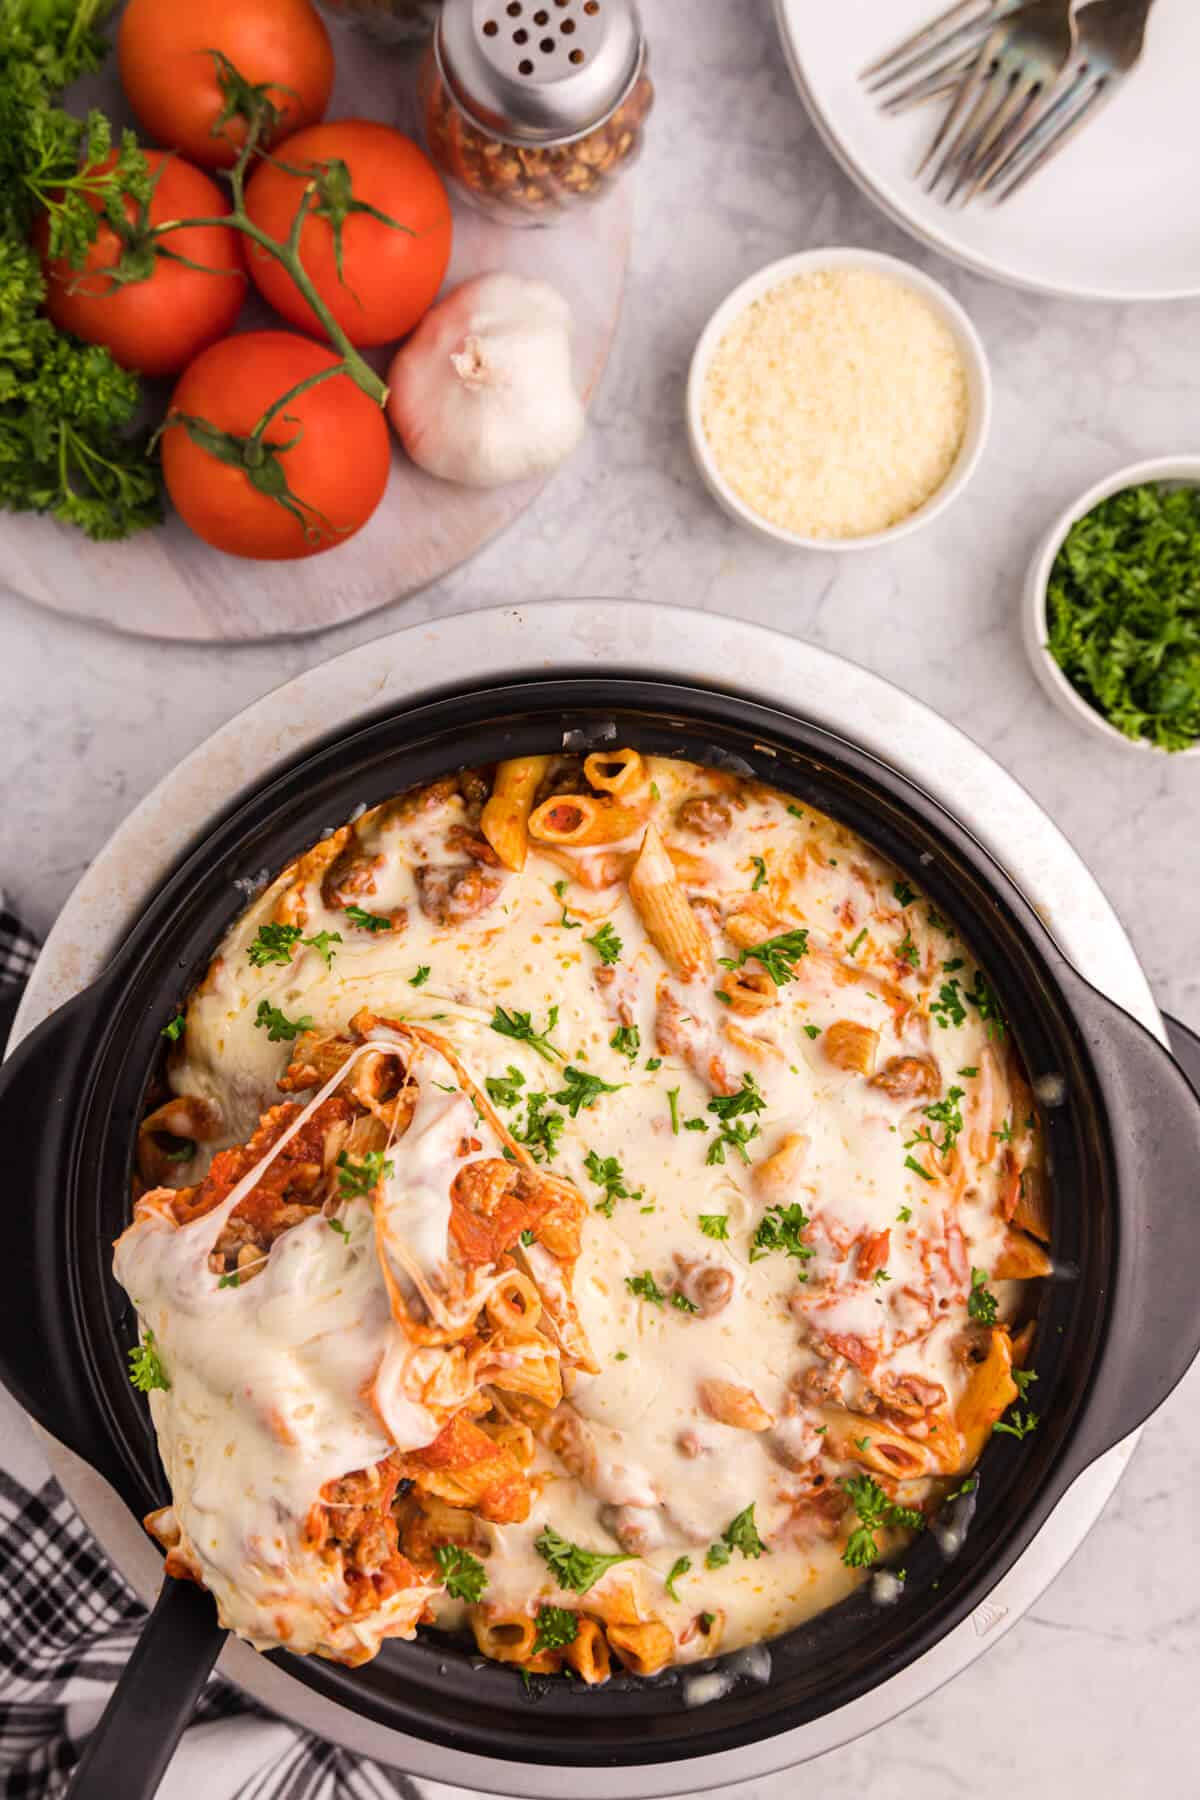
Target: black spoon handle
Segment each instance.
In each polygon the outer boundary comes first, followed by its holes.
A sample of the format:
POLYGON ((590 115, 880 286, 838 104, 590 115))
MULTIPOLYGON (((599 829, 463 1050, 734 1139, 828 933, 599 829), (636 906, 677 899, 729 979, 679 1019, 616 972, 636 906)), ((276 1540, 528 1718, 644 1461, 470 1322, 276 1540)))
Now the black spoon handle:
POLYGON ((191 1582, 168 1577, 125 1669, 89 1741, 68 1790, 68 1800, 152 1800, 227 1635, 218 1623, 211 1596, 191 1582))

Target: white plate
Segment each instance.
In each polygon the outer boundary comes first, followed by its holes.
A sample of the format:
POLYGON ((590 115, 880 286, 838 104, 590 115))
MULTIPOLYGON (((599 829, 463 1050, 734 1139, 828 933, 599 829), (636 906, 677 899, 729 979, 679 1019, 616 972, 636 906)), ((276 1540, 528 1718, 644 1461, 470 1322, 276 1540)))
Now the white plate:
POLYGON ((841 0, 816 6, 809 0, 774 0, 779 28, 794 79, 822 138, 849 175, 894 221, 945 254, 982 274, 1037 291, 1094 300, 1162 300, 1200 295, 1200 134, 1196 129, 1196 85, 1200 62, 1200 7, 1192 0, 1156 0, 1141 64, 1102 114, 1013 200, 998 208, 980 202, 959 211, 928 197, 911 174, 937 121, 939 101, 892 119, 880 112, 858 80, 858 71, 943 9, 949 0, 841 0))

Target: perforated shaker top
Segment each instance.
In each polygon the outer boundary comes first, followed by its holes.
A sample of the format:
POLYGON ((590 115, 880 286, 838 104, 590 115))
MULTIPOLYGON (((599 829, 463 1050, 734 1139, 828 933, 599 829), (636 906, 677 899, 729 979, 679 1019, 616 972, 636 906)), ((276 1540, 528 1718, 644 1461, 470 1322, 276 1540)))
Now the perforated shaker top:
POLYGON ((488 133, 515 144, 565 143, 596 128, 621 102, 636 78, 642 61, 643 37, 634 0, 445 0, 434 42, 443 80, 460 107, 488 133))

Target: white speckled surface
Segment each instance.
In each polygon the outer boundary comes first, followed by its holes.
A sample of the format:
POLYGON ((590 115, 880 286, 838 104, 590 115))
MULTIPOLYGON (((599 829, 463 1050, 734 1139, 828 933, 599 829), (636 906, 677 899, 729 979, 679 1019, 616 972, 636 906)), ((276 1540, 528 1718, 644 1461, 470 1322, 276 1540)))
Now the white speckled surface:
MULTIPOLYGON (((582 451, 510 535, 435 589, 354 628, 297 643, 224 651, 134 642, 54 618, 19 600, 0 600, 0 772, 5 778, 0 880, 43 928, 110 832, 158 777, 242 704, 294 673, 386 629, 455 611, 552 594, 602 592, 678 602, 771 625, 860 661, 929 702, 991 751, 1034 794, 1084 856, 1124 919, 1162 1005, 1199 1027, 1200 764, 1127 758, 1088 741, 1042 697, 1023 658, 1018 609, 1023 566, 1050 517, 1080 489, 1124 460, 1196 448, 1200 376, 1194 304, 1123 308, 1051 302, 990 285, 939 261, 879 218, 830 163, 798 107, 775 42, 766 0, 732 6, 643 0, 660 97, 639 179, 637 227, 623 327, 582 451), (682 386, 694 338, 727 288, 768 259, 821 242, 856 242, 911 257, 946 281, 978 324, 992 357, 997 407, 991 444, 971 490, 937 526, 885 552, 849 558, 792 555, 747 537, 709 502, 691 465, 682 424, 682 386)), ((1186 1736, 1200 1647, 1200 1376, 1195 1370, 1150 1427, 1109 1509, 1070 1566, 1024 1620, 953 1685, 870 1737, 804 1770, 734 1790, 741 1800, 781 1800, 809 1782, 828 1800, 1000 1800, 1072 1789, 1105 1800, 1153 1792, 1163 1800, 1190 1800, 1197 1787, 1186 1736)))

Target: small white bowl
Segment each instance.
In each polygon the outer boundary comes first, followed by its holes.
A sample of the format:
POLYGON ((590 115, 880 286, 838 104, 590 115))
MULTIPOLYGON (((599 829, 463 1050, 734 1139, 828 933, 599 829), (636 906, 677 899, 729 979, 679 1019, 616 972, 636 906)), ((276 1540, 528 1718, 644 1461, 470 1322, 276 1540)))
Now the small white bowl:
POLYGON ((1144 739, 1132 740, 1114 726, 1077 691, 1046 648, 1048 636, 1047 605, 1048 582, 1055 559, 1071 527, 1104 500, 1122 490, 1151 481, 1200 486, 1200 455, 1175 455, 1148 460, 1126 466, 1093 486, 1057 517, 1039 544, 1026 575, 1022 605, 1022 635, 1034 673, 1049 698, 1091 736, 1128 752, 1178 758, 1200 756, 1200 742, 1180 751, 1166 751, 1144 739))
POLYGON ((690 364, 686 407, 690 444, 699 472, 715 498, 729 515, 766 537, 795 548, 840 552, 869 549, 892 543, 932 521, 959 495, 975 470, 985 444, 991 417, 991 379, 983 344, 964 310, 939 283, 903 260, 854 247, 830 247, 798 253, 769 264, 735 288, 711 316, 698 341, 690 364), (864 270, 895 279, 925 300, 950 329, 962 355, 968 386, 968 417, 962 445, 947 478, 930 499, 903 520, 885 530, 851 538, 813 538, 776 525, 742 501, 721 473, 702 425, 703 396, 709 365, 724 335, 740 315, 767 291, 796 276, 837 269, 864 270))

